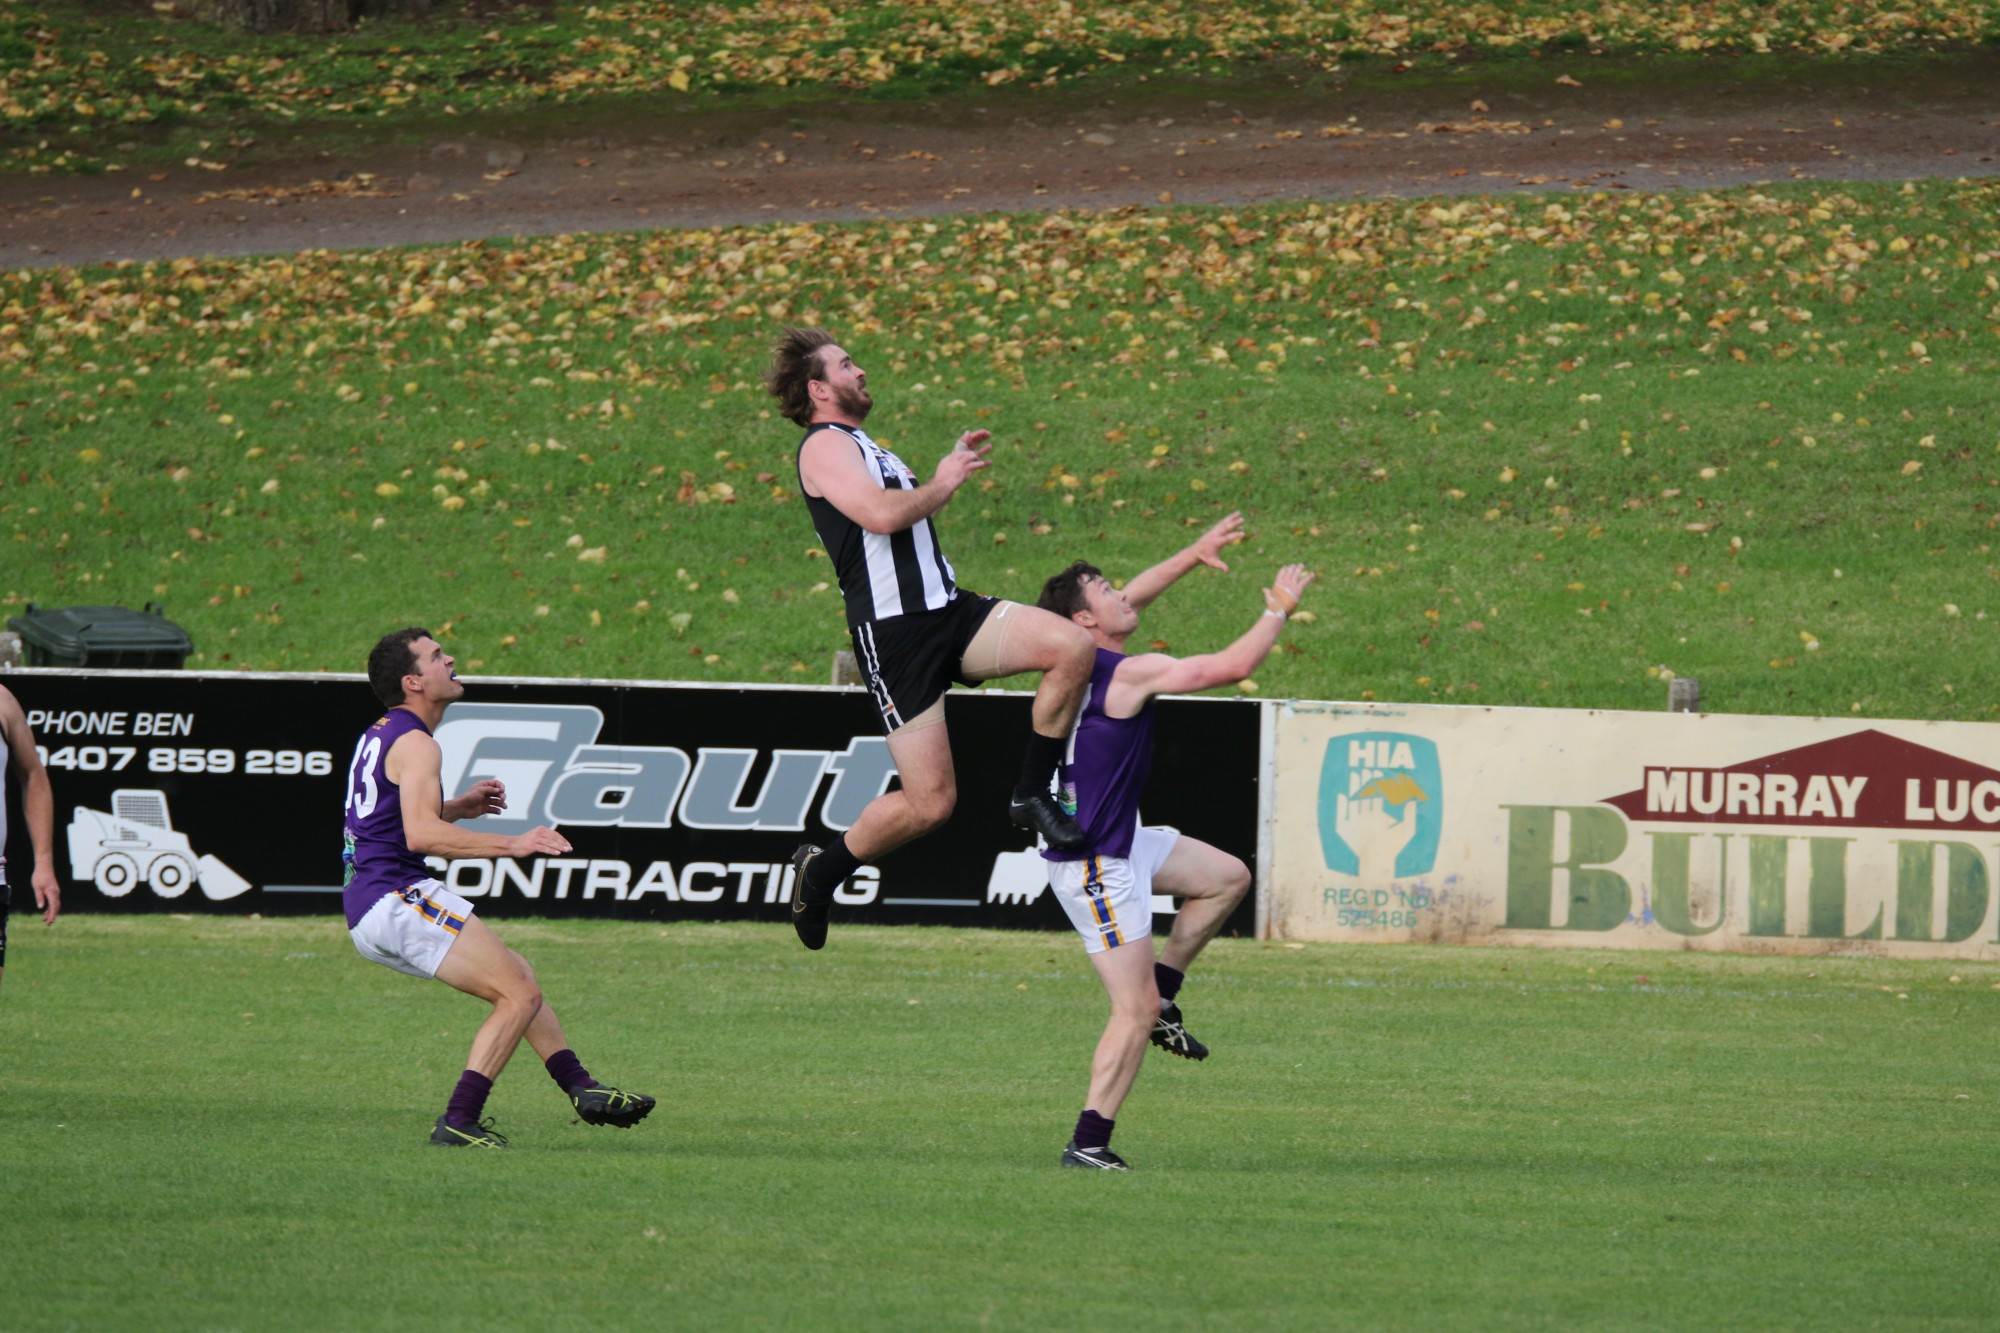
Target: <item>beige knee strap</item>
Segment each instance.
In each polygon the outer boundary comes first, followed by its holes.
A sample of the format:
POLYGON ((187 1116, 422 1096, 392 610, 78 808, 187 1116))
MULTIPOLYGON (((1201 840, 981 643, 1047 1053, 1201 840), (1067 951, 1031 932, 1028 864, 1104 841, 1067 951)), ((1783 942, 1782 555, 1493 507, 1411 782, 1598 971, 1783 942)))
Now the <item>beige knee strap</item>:
POLYGON ((908 736, 941 724, 945 721, 944 706, 944 695, 941 696, 917 716, 906 722, 892 734, 898 737, 908 736))

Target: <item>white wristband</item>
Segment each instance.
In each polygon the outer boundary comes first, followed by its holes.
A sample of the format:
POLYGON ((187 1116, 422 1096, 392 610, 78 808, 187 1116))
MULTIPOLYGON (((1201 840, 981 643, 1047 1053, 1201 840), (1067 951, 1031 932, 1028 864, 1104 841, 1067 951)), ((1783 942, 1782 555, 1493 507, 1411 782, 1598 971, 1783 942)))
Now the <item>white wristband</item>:
POLYGON ((1278 618, 1282 621, 1288 620, 1288 613, 1272 608, 1267 608, 1263 614, 1268 617, 1273 616, 1278 618))

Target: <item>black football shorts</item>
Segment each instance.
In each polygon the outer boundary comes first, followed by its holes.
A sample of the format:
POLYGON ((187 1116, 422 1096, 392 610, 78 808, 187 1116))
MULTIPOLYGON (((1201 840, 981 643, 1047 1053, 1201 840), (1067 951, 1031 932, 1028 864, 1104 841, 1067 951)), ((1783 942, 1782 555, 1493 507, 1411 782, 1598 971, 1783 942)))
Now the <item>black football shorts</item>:
POLYGON ((859 667, 883 719, 885 733, 892 733, 917 718, 939 700, 952 683, 974 684, 962 674, 962 660, 971 641, 999 603, 997 599, 960 590, 951 602, 939 610, 920 612, 849 626, 859 667))

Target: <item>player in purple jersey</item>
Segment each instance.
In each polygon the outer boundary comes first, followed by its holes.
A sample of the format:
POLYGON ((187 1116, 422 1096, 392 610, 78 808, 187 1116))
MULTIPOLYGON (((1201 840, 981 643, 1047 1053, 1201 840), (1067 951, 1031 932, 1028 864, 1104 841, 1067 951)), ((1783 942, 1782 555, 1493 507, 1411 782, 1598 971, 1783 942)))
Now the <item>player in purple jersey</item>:
POLYGON ((1242 537, 1240 516, 1233 512, 1176 555, 1136 576, 1121 592, 1095 566, 1079 561, 1046 582, 1039 605, 1084 627, 1097 645, 1090 685, 1060 772, 1061 802, 1074 813, 1086 836, 1082 848, 1044 850, 1055 893, 1076 927, 1110 997, 1112 1012, 1093 1059, 1087 1100, 1060 1166, 1124 1171, 1128 1165, 1108 1147, 1119 1109, 1137 1075, 1148 1041, 1182 1058, 1203 1060, 1208 1049, 1188 1033, 1175 1000, 1186 971, 1250 887, 1250 871, 1239 858, 1169 828, 1142 826, 1137 808, 1151 768, 1155 696, 1187 693, 1243 681, 1264 661, 1313 576, 1301 564, 1286 565, 1263 595, 1266 610, 1251 628, 1221 652, 1180 659, 1161 653, 1123 654, 1143 609, 1186 573, 1201 565, 1227 571, 1219 552, 1242 537), (1157 892, 1185 900, 1157 960, 1150 943, 1152 896, 1157 892))
POLYGON ((346 789, 343 903, 351 935, 361 956, 410 975, 439 980, 494 1006, 474 1038, 467 1065, 428 1142, 436 1146, 504 1148, 507 1141, 481 1116, 491 1088, 524 1035, 584 1122, 629 1127, 652 1111, 656 1100, 593 1081, 572 1050, 555 1013, 545 1002, 532 968, 474 915, 474 905, 437 880, 423 859, 561 854, 572 850, 566 837, 543 825, 513 837, 459 830, 455 823, 506 809, 503 783, 480 780, 455 799, 445 800, 441 784, 442 753, 433 734, 448 705, 465 694, 451 659, 425 628, 410 628, 383 636, 367 660, 370 685, 389 711, 364 732, 355 750, 346 789))
POLYGON ((1032 734, 1009 810, 1010 819, 1056 846, 1075 846, 1080 832, 1049 792, 1089 672, 1092 652, 1088 637, 1058 616, 958 588, 931 519, 974 474, 988 466, 989 431, 967 431, 938 463, 932 481, 919 484, 913 471, 860 429, 872 406, 864 372, 823 329, 788 329, 777 345, 765 382, 786 417, 805 429, 796 463, 809 512, 839 581, 858 664, 880 710, 901 786, 874 799, 845 833, 827 846, 803 845, 794 853, 793 923, 801 940, 810 950, 823 947, 833 893, 857 868, 942 825, 956 806, 956 781, 942 700, 948 687, 1034 671, 1043 672, 1032 706, 1032 734))

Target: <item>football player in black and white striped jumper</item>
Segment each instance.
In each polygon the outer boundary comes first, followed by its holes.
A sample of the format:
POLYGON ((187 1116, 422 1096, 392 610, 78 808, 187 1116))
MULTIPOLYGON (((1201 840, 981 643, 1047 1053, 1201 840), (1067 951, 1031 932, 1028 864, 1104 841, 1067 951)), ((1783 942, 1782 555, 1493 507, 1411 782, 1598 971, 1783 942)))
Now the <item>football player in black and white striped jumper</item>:
POLYGON ((1032 708, 1032 734, 1008 814, 1058 849, 1078 844, 1081 830, 1051 796, 1052 781, 1090 677, 1095 645, 1081 626, 1038 608, 959 589, 931 519, 973 475, 989 466, 989 431, 963 433, 926 482, 861 428, 872 406, 864 372, 825 330, 792 328, 780 337, 765 382, 784 415, 806 431, 796 456, 800 486, 820 540, 836 571, 858 664, 879 710, 902 787, 875 798, 842 836, 826 846, 802 845, 794 854, 793 924, 806 948, 823 947, 833 892, 855 869, 940 826, 955 809, 956 780, 944 717, 944 693, 953 682, 968 684, 1030 671, 1042 672, 1032 708))

